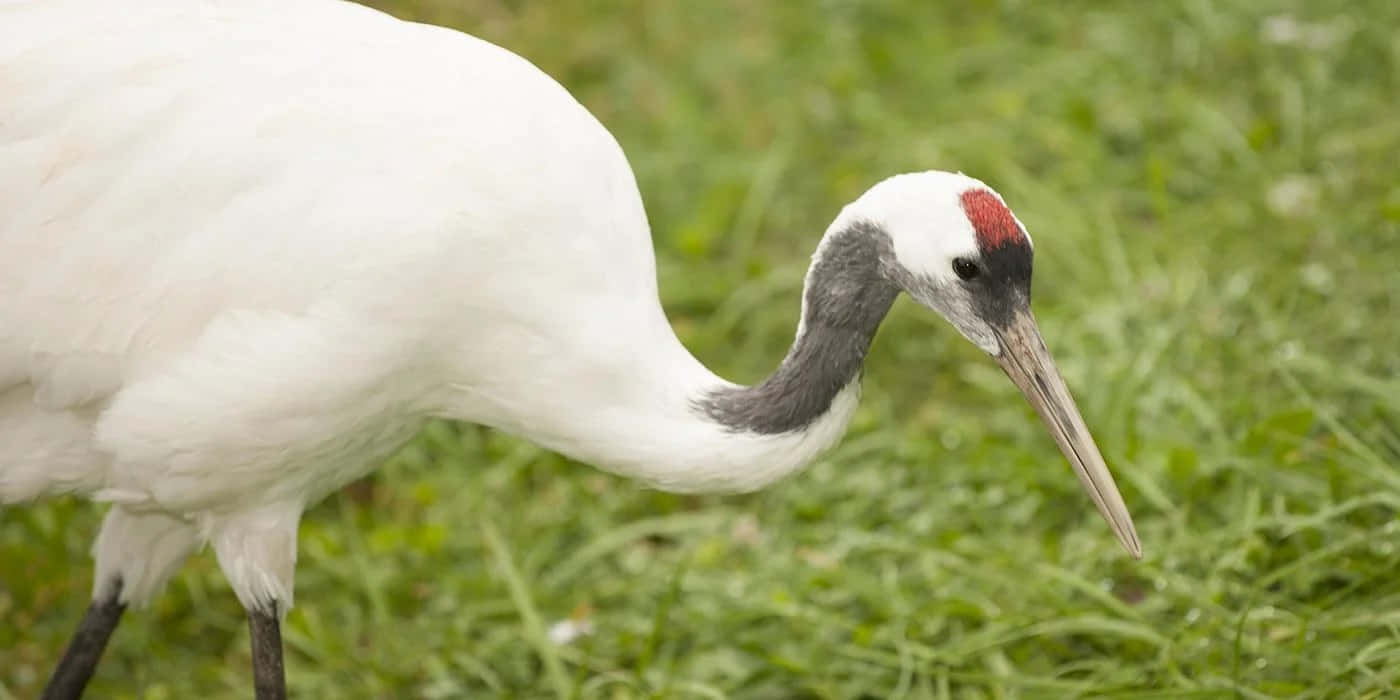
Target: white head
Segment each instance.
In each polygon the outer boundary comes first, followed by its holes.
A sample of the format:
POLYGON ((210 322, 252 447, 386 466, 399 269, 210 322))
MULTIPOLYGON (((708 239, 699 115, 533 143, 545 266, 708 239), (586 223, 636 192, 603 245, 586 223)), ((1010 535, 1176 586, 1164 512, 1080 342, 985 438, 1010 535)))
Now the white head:
POLYGON ((1131 519, 1112 478, 1042 340, 1029 307, 1033 252, 1029 235, 998 194, 978 180, 961 174, 933 171, 895 176, 879 183, 841 211, 818 248, 804 300, 804 319, 834 327, 846 326, 873 329, 888 306, 863 300, 890 299, 900 290, 941 315, 974 344, 993 356, 1040 414, 1102 514, 1130 553, 1141 555, 1131 519), (869 293, 871 288, 888 290, 882 295, 869 293))
POLYGON ((996 357, 1003 352, 992 324, 1006 319, 1010 310, 1028 309, 1032 252, 1030 236, 999 195, 980 180, 958 173, 928 171, 893 176, 879 183, 843 209, 828 231, 827 238, 858 224, 873 226, 887 237, 891 259, 885 262, 890 281, 917 301, 939 312, 976 346, 996 357))

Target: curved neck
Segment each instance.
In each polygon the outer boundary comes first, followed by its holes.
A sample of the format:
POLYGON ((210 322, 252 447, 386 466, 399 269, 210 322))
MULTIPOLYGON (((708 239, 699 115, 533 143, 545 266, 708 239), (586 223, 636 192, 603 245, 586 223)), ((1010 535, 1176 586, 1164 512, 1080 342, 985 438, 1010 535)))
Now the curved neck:
POLYGON ((840 439, 855 411, 863 363, 876 331, 899 292, 881 269, 894 261, 887 233, 875 226, 859 223, 829 230, 816 250, 805 280, 800 318, 795 340, 778 368, 755 386, 734 385, 715 376, 682 348, 667 324, 665 331, 674 345, 673 364, 654 380, 671 391, 652 389, 648 394, 661 398, 658 404, 632 406, 623 413, 625 424, 614 423, 610 454, 587 460, 606 469, 635 477, 664 490, 684 492, 739 492, 755 490, 795 472, 840 439))
POLYGON ((716 377, 680 344, 654 296, 631 307, 614 299, 602 307, 571 315, 567 324, 551 313, 548 333, 512 334, 516 354, 535 358, 529 363, 507 362, 469 384, 455 384, 448 416, 492 425, 594 466, 675 492, 739 492, 755 490, 799 469, 841 437, 855 410, 862 364, 874 334, 898 293, 881 269, 893 261, 887 234, 875 226, 857 224, 828 230, 812 259, 804 288, 801 315, 795 341, 777 370, 764 381, 746 388, 716 377), (539 347, 521 343, 525 338, 539 338, 539 347), (577 321, 597 314, 598 324, 577 321), (614 332, 619 323, 630 329, 626 334, 614 332))
POLYGON ((760 383, 750 387, 734 386, 717 388, 696 399, 696 408, 707 418, 730 430, 769 436, 805 430, 828 414, 837 395, 849 387, 856 388, 868 349, 881 321, 887 314, 899 290, 882 276, 880 268, 890 246, 884 232, 870 225, 854 225, 827 235, 817 250, 804 287, 802 313, 795 341, 777 370, 760 383))

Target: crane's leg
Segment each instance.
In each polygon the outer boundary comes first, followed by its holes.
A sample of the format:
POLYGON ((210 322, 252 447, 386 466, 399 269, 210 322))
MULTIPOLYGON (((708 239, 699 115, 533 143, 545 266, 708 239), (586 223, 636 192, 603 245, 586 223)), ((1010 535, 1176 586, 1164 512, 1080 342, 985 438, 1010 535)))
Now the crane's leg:
POLYGON ((124 387, 111 400, 94 427, 99 448, 113 456, 109 490, 122 485, 153 490, 158 501, 192 516, 216 553, 220 567, 249 616, 255 687, 260 698, 281 698, 285 690, 279 624, 292 605, 297 529, 306 501, 360 474, 416 430, 418 420, 394 421, 398 408, 386 408, 383 391, 397 379, 405 357, 403 340, 364 334, 365 320, 330 303, 313 315, 232 311, 212 319, 197 342, 168 361, 167 370, 150 373, 124 387), (364 435, 365 448, 347 449, 346 437, 364 435), (367 425, 384 427, 366 434, 367 425))
POLYGON ((210 540, 221 567, 248 614, 255 693, 257 700, 284 700, 286 693, 280 621, 292 604, 293 575, 296 557, 296 538, 302 507, 300 503, 268 505, 212 519, 210 540))
POLYGON ((105 587, 107 592, 104 597, 93 600, 42 694, 42 700, 73 700, 81 697, 86 686, 92 676, 109 639, 126 608, 126 604, 119 600, 121 585, 119 579, 115 584, 105 587))
POLYGON ((91 678, 112 634, 129 603, 140 607, 155 595, 198 543, 196 530, 185 520, 159 513, 134 513, 121 506, 114 506, 107 514, 93 548, 95 564, 93 601, 42 694, 43 700, 66 700, 79 698, 91 678))
POLYGON ((249 620, 254 678, 255 696, 257 700, 284 700, 286 696, 282 641, 280 633, 280 624, 275 602, 267 609, 257 609, 248 611, 249 620))

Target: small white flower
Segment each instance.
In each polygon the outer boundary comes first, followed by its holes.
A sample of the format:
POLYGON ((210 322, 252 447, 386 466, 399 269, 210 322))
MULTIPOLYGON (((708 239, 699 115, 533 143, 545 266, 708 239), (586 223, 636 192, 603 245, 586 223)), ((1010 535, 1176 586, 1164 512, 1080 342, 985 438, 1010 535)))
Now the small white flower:
POLYGON ((1272 185, 1267 194, 1267 205, 1275 215, 1291 218, 1306 216, 1314 210, 1318 197, 1318 189, 1314 180, 1306 175, 1292 174, 1283 177, 1272 185))
POLYGON ((548 636, 551 642, 559 646, 567 645, 580 638, 593 633, 593 626, 590 620, 585 618, 580 620, 568 619, 557 622, 548 629, 548 636))

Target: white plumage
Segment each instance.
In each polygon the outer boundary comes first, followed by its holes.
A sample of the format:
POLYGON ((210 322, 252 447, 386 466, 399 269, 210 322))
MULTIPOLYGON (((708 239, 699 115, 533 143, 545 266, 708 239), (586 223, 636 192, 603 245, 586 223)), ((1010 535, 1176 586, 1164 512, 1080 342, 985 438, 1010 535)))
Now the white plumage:
MULTIPOLYGON (((609 437, 577 424, 607 419, 574 411, 606 393, 637 413, 637 402, 657 400, 653 380, 705 382, 705 374, 676 374, 689 360, 659 311, 648 228, 629 168, 614 139, 558 85, 512 53, 452 31, 395 21, 351 3, 44 2, 6 5, 3 14, 0 155, 0 377, 4 381, 0 492, 8 502, 58 488, 86 491, 131 507, 193 515, 202 534, 213 537, 249 508, 297 510, 371 467, 430 415, 452 415, 528 434, 554 447, 609 437)), ((232 582, 246 603, 263 595, 257 578, 232 582)), ((294 528, 296 519, 279 513, 270 519, 294 528)))
MULTIPOLYGON (((631 169, 613 137, 557 83, 509 51, 456 32, 408 22, 335 0, 139 0, 5 0, 0 7, 0 502, 11 503, 69 490, 114 503, 95 547, 95 597, 120 580, 120 602, 145 603, 199 543, 210 541, 234 590, 247 608, 291 604, 296 526, 303 508, 370 469, 433 416, 497 427, 612 471, 679 491, 751 490, 795 470, 839 437, 854 409, 859 383, 850 380, 802 430, 762 433, 701 419, 695 401, 732 385, 708 372, 678 342, 659 305, 649 228, 631 169)), ((977 232, 958 202, 961 193, 986 186, 966 176, 932 172, 890 179, 841 212, 818 251, 853 224, 874 223, 893 241, 887 261, 924 287, 902 289, 948 316, 963 333, 994 355, 1001 351, 990 328, 934 292, 956 283, 948 259, 978 253, 977 232)))

